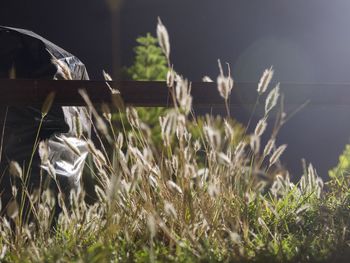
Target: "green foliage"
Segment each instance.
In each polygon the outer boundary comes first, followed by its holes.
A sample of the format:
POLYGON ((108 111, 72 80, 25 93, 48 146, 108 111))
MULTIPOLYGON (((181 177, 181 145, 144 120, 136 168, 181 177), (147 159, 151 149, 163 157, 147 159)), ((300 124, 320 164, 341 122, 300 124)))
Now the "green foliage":
POLYGON ((136 41, 139 45, 134 48, 135 56, 134 62, 132 66, 125 69, 127 76, 133 80, 146 81, 164 81, 166 78, 167 70, 168 70, 166 57, 163 55, 162 51, 158 45, 158 40, 149 33, 147 33, 146 36, 138 37, 136 41))
POLYGON ((339 157, 339 162, 336 167, 335 167, 329 171, 329 176, 340 185, 347 179, 349 179, 350 175, 350 145, 346 145, 344 150, 342 154, 339 157))
MULTIPOLYGON (((134 48, 135 56, 133 65, 128 68, 124 68, 124 73, 127 78, 137 81, 165 81, 168 69, 166 57, 163 54, 161 49, 158 45, 158 40, 149 33, 145 36, 137 37, 136 41, 139 45, 134 48)), ((166 109, 161 107, 154 107, 150 108, 140 107, 136 109, 141 120, 149 125, 154 140, 159 144, 161 143, 161 138, 160 134, 161 132, 159 122, 159 117, 165 114, 166 109)), ((122 122, 127 124, 126 116, 123 114, 113 115, 113 119, 116 123, 116 125, 120 130, 122 127, 122 122)), ((127 125, 123 128, 130 132, 131 127, 127 125)))

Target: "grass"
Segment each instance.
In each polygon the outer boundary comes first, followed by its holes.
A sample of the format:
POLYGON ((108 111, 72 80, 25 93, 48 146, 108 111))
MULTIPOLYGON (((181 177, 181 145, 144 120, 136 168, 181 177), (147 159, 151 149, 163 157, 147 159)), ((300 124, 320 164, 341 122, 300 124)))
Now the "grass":
MULTIPOLYGON (((61 193, 57 198, 47 189, 38 196, 28 191, 24 195, 30 202, 32 215, 29 220, 21 221, 16 205, 8 212, 9 216, 0 219, 0 259, 4 262, 332 262, 345 261, 350 252, 349 246, 350 238, 350 190, 347 175, 336 173, 326 184, 322 181, 311 164, 305 165, 303 177, 296 183, 291 182, 287 171, 281 165, 279 159, 286 149, 286 145, 276 145, 276 137, 286 118, 281 109, 267 145, 261 145, 261 137, 265 132, 266 125, 271 125, 270 115, 278 109, 279 87, 268 87, 273 74, 273 69, 267 70, 263 75, 257 90, 258 101, 265 101, 265 114, 258 123, 253 134, 247 134, 246 130, 229 117, 217 118, 211 116, 196 118, 191 110, 190 83, 172 69, 168 39, 166 28, 160 23, 158 27, 158 35, 170 69, 167 82, 175 107, 165 112, 159 119, 159 127, 162 144, 156 139, 150 127, 139 117, 137 109, 127 108, 125 114, 117 103, 116 114, 124 115, 122 130, 116 130, 106 105, 104 117, 96 116, 101 141, 106 142, 103 148, 86 140, 92 160, 91 171, 97 182, 94 188, 95 202, 88 204, 85 191, 73 192, 64 201, 61 193), (52 224, 54 207, 58 204, 63 210, 52 224)), ((226 102, 234 84, 229 69, 226 75, 219 62, 218 91, 226 102)))

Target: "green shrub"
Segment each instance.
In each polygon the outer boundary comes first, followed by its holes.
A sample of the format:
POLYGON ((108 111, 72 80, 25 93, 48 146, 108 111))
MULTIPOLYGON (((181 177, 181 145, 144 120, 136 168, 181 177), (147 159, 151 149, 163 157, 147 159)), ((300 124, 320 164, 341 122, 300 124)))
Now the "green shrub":
POLYGON ((332 180, 337 182, 339 185, 346 185, 349 183, 350 173, 350 145, 346 145, 344 150, 342 154, 339 157, 339 161, 336 167, 335 167, 329 171, 329 176, 332 180))
POLYGON ((168 67, 166 58, 158 45, 158 40, 149 33, 147 33, 146 36, 137 37, 136 41, 139 45, 134 48, 135 56, 133 65, 128 68, 124 68, 124 73, 128 79, 129 78, 133 80, 146 81, 164 81, 166 78, 168 67))
MULTIPOLYGON (((137 81, 165 81, 166 79, 168 69, 166 57, 164 55, 161 49, 158 45, 158 40, 149 33, 145 36, 137 37, 136 41, 139 45, 134 48, 135 58, 132 66, 122 69, 126 78, 137 81)), ((161 133, 159 123, 159 117, 164 115, 166 112, 166 108, 158 107, 138 107, 137 110, 138 115, 143 122, 147 123, 151 130, 152 137, 158 144, 161 143, 161 133)), ((122 122, 126 124, 125 128, 128 132, 132 128, 128 124, 125 114, 113 114, 113 120, 117 128, 122 130, 122 122)))

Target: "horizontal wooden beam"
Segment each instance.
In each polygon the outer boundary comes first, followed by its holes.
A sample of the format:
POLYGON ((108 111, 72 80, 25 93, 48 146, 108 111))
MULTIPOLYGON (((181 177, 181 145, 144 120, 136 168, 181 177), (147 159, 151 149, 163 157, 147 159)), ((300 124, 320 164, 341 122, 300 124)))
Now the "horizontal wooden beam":
MULTIPOLYGON (((70 81, 60 80, 12 80, 2 79, 0 82, 0 106, 13 105, 41 105, 48 94, 52 91, 56 91, 55 104, 60 105, 85 105, 78 91, 82 88, 86 90, 90 98, 94 103, 111 102, 111 93, 105 81, 78 81, 74 80, 70 81)), ((308 101, 310 105, 350 105, 350 84, 311 84, 289 83, 281 83, 281 92, 285 94, 286 104, 295 105, 301 105, 308 101)), ((126 105, 153 107, 158 106, 171 106, 171 99, 169 91, 164 82, 144 81, 114 81, 109 83, 111 87, 119 90, 126 105)), ((193 82, 191 91, 194 106, 221 106, 225 103, 217 91, 217 87, 215 83, 200 82, 193 82)), ((230 99, 230 106, 248 105, 255 104, 257 95, 256 91, 257 83, 236 83, 232 92, 230 99)), ((259 101, 263 103, 263 98, 259 101)))

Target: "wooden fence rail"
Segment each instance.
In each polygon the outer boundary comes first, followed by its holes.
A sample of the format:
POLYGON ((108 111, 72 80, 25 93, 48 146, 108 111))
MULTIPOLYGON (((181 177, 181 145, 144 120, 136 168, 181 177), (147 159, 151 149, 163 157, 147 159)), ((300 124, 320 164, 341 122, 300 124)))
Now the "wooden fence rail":
MULTIPOLYGON (((111 101, 111 93, 104 81, 80 81, 75 80, 71 81, 59 80, 10 80, 4 79, 0 81, 0 105, 41 105, 48 94, 52 91, 56 92, 55 104, 62 105, 84 105, 84 102, 78 92, 79 89, 85 89, 94 103, 107 102, 111 101)), ((285 94, 286 104, 293 105, 300 105, 309 100, 309 105, 350 105, 350 84, 346 83, 328 84, 319 84, 281 83, 281 92, 285 94)), ((126 105, 153 107, 156 106, 167 106, 171 105, 171 100, 168 88, 164 82, 122 81, 114 81, 108 83, 114 88, 120 90, 123 99, 126 105)), ((219 94, 215 83, 193 82, 191 91, 194 106, 219 106, 225 104, 219 94)), ((230 105, 234 106, 255 104, 257 95, 256 91, 257 83, 236 83, 230 98, 230 105)))

